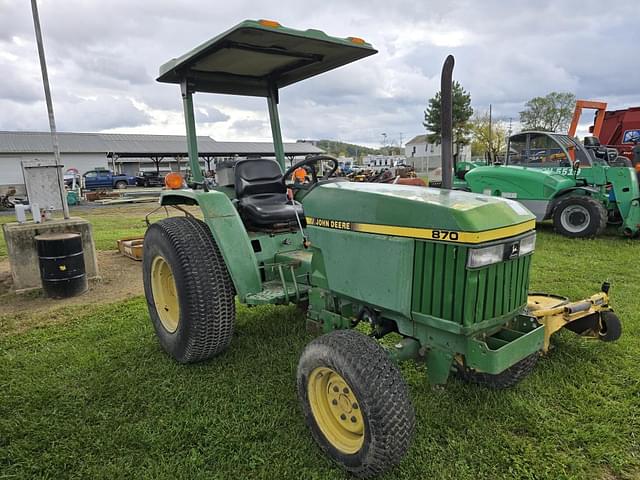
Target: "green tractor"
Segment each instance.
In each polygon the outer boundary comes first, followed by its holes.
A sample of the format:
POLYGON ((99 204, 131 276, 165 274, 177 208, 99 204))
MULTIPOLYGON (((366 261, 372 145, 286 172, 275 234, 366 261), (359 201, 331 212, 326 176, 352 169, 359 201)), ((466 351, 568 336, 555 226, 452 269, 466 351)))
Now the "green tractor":
POLYGON ((297 388, 302 410, 315 440, 332 459, 361 478, 378 474, 396 465, 407 451, 415 428, 415 416, 406 385, 396 364, 409 358, 426 362, 430 384, 443 385, 453 370, 463 379, 497 388, 511 386, 531 371, 552 332, 581 320, 579 332, 610 341, 618 337, 620 323, 608 306, 607 286, 588 300, 577 303, 543 294, 528 298, 529 272, 535 245, 535 217, 516 201, 464 192, 391 184, 355 183, 335 176, 339 164, 332 156, 311 156, 286 169, 277 109, 278 89, 376 53, 372 46, 358 38, 333 38, 317 30, 298 31, 265 20, 244 22, 161 67, 159 81, 181 84, 192 178, 187 189, 181 178, 168 176, 159 203, 186 213, 150 224, 144 239, 143 276, 148 309, 160 344, 179 363, 201 362, 222 353, 233 339, 236 301, 250 306, 295 303, 306 312, 308 329, 321 334, 303 350, 297 370, 297 388), (232 168, 218 170, 218 187, 212 188, 204 181, 198 161, 193 101, 194 91, 264 97, 268 104, 276 159, 239 159, 232 168), (293 172, 303 166, 312 173, 310 182, 289 183, 293 172), (205 221, 194 218, 184 206, 198 206, 205 221))
POLYGON ((636 171, 623 164, 610 164, 602 157, 567 135, 546 132, 526 131, 510 137, 504 165, 482 166, 464 165, 456 171, 457 180, 456 187, 467 189, 474 192, 517 200, 534 213, 538 222, 551 219, 556 231, 568 237, 593 237, 601 234, 608 224, 618 225, 621 233, 629 237, 637 236, 640 231, 640 192, 636 171))

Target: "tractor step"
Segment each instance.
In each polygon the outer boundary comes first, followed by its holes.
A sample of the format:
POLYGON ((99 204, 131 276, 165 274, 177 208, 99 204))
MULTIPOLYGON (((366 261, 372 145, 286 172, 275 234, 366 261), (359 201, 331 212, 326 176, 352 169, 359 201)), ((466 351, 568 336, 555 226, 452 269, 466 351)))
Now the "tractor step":
POLYGON ((246 295, 246 303, 250 305, 279 304, 293 302, 301 298, 306 297, 310 287, 299 283, 295 285, 291 282, 285 282, 284 284, 279 281, 270 281, 263 283, 263 291, 253 294, 246 295))

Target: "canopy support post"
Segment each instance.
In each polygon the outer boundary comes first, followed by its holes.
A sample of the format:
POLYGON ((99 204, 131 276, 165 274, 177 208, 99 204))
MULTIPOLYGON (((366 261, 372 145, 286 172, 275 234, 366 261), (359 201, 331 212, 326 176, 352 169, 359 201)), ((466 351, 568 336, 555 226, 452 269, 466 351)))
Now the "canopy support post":
POLYGON ((269 90, 269 95, 267 98, 272 135, 275 155, 278 163, 283 172, 286 170, 284 149, 282 139, 282 135, 279 120, 278 110, 277 106, 279 101, 277 88, 275 86, 271 86, 269 90))
POLYGON ((193 98, 193 92, 189 89, 187 79, 183 79, 181 83, 181 90, 185 120, 186 129, 188 154, 191 172, 191 177, 193 182, 202 184, 205 181, 200 168, 197 141, 196 126, 194 113, 193 98))

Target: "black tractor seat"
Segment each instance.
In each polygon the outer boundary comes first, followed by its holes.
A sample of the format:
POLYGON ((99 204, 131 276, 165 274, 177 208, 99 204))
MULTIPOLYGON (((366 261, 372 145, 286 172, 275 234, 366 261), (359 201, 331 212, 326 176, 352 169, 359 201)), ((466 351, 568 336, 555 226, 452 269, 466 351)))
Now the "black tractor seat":
POLYGON ((270 159, 249 159, 238 161, 235 165, 235 190, 238 203, 238 209, 243 220, 248 225, 263 229, 297 228, 296 212, 302 225, 304 226, 304 214, 302 206, 299 202, 288 200, 285 187, 282 181, 282 173, 277 162, 270 159))

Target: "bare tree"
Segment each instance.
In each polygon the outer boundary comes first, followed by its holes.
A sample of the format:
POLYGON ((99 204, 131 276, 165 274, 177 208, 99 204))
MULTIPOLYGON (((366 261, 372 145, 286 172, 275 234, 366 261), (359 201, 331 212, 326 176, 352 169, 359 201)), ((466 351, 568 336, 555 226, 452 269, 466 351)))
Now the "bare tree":
POLYGON ((472 142, 471 141, 472 155, 488 157, 492 161, 506 148, 507 127, 504 122, 500 121, 490 123, 489 112, 484 113, 475 115, 470 121, 472 142))

